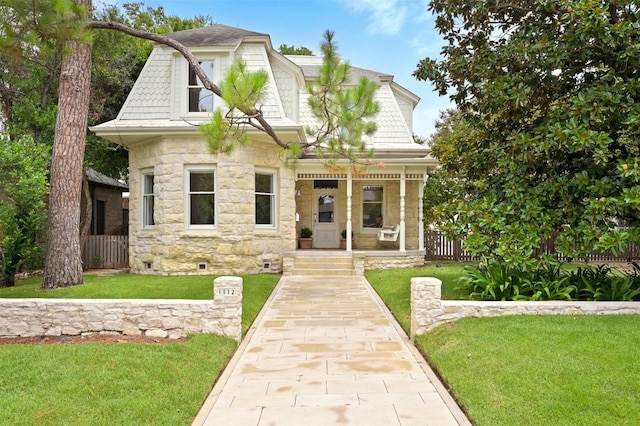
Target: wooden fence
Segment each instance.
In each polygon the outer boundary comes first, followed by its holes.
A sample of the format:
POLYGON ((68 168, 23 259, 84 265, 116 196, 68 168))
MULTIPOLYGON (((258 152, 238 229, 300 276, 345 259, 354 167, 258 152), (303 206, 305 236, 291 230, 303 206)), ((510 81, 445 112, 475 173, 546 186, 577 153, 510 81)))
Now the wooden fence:
POLYGON ((115 269, 128 268, 129 262, 128 236, 114 235, 91 235, 87 237, 83 247, 82 255, 83 263, 85 269, 115 269))
MULTIPOLYGON (((480 261, 480 256, 474 256, 469 252, 464 250, 462 242, 458 240, 450 240, 444 236, 441 232, 435 231, 426 231, 425 236, 426 260, 480 261)), ((610 252, 594 252, 588 256, 589 262, 626 262, 640 259, 640 245, 628 244, 626 250, 616 255, 610 252)), ((555 250, 554 239, 541 239, 540 248, 533 253, 535 257, 542 255, 554 255, 560 260, 566 261, 570 258, 555 250)))

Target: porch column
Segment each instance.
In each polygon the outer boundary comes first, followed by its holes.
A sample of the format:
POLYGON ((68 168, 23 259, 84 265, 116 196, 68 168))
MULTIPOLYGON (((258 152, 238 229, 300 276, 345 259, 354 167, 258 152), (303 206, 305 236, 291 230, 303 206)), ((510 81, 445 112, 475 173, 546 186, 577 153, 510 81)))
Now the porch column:
POLYGON ((347 177, 347 186, 346 190, 347 194, 347 206, 346 229, 346 251, 351 253, 352 249, 352 237, 351 239, 352 231, 352 176, 351 169, 349 169, 347 177))
POLYGON ((423 176, 423 180, 419 182, 419 198, 419 203, 418 207, 419 209, 418 226, 419 250, 425 250, 424 231, 424 208, 423 204, 424 190, 425 185, 428 174, 425 172, 423 176))
POLYGON ((399 252, 405 252, 405 244, 406 240, 405 235, 405 207, 406 185, 406 168, 403 167, 401 174, 400 187, 400 235, 399 252))

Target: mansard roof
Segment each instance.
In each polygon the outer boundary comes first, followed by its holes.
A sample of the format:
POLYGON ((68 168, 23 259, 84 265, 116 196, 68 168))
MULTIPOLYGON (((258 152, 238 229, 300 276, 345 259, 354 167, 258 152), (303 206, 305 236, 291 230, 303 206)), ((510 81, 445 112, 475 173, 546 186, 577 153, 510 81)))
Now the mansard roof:
POLYGON ((220 24, 216 24, 212 26, 166 34, 169 37, 179 42, 188 47, 219 46, 234 46, 240 43, 247 37, 270 37, 266 34, 260 33, 220 24))

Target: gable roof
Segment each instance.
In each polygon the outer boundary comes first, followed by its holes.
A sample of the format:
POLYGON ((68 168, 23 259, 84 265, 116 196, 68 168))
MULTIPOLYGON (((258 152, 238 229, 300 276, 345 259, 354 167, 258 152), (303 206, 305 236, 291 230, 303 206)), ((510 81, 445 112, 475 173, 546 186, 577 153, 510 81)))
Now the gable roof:
POLYGON ((220 24, 216 24, 211 26, 201 28, 170 33, 165 35, 179 42, 188 47, 219 46, 235 46, 248 37, 256 36, 261 37, 269 37, 269 35, 220 24))

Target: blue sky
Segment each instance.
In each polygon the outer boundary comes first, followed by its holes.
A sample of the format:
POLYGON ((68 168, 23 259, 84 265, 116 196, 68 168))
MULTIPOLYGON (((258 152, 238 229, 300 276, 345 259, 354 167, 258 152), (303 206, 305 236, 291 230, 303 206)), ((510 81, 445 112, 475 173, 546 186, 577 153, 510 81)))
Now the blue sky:
MULTIPOLYGON (((395 81, 421 98, 414 112, 414 133, 425 137, 432 133, 439 111, 451 106, 448 97, 439 97, 429 82, 417 81, 412 75, 419 60, 428 57, 436 58, 444 43, 434 28, 434 19, 427 10, 428 1, 424 0, 139 0, 150 6, 163 6, 167 14, 189 18, 199 15, 209 15, 217 23, 233 26, 270 35, 272 44, 276 49, 282 44, 307 47, 319 55, 319 45, 326 29, 334 31, 340 56, 349 61, 352 65, 393 75, 395 81)), ((94 5, 99 7, 101 3, 124 3, 124 0, 94 0, 94 5)))

